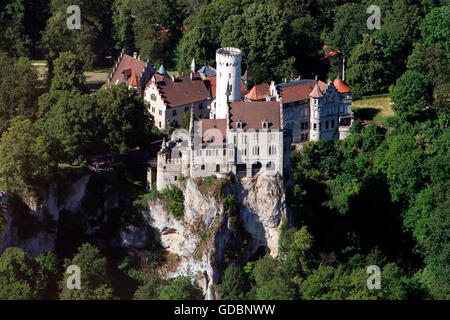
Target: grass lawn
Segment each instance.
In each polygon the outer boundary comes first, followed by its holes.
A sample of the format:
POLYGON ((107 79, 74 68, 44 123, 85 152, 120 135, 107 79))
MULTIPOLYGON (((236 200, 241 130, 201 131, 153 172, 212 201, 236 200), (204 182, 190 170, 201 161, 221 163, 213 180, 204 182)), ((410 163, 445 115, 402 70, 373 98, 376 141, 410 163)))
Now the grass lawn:
POLYGON ((86 80, 85 85, 92 89, 97 89, 107 82, 109 76, 113 69, 109 68, 101 68, 103 69, 98 69, 93 71, 87 72, 85 72, 86 80))
POLYGON ((391 106, 392 104, 389 93, 383 94, 368 96, 358 100, 352 101, 352 109, 355 113, 355 117, 367 121, 377 121, 384 122, 389 117, 394 115, 391 106))

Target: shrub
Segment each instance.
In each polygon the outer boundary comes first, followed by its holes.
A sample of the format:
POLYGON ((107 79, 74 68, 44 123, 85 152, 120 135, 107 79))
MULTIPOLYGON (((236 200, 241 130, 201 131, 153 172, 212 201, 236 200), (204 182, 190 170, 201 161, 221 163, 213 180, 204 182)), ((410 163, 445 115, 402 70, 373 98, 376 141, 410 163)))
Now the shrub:
POLYGON ((162 191, 161 196, 167 210, 177 219, 181 218, 184 213, 184 196, 182 190, 172 184, 171 186, 167 188, 162 191))

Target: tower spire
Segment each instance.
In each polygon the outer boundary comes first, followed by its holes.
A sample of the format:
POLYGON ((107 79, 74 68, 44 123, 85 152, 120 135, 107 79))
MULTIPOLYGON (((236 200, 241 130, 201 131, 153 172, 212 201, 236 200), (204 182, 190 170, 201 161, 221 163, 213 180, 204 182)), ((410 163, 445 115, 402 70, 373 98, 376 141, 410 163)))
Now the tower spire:
POLYGON ((193 58, 191 65, 191 72, 195 73, 196 71, 196 65, 195 58, 193 58))

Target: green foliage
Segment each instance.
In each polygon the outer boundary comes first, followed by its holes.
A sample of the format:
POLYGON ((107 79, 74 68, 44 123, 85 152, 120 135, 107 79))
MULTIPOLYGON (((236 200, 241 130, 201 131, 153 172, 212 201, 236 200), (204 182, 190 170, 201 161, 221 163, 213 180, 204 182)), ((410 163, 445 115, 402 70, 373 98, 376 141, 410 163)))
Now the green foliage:
POLYGON ((165 206, 173 216, 177 219, 183 218, 184 212, 184 196, 182 190, 175 186, 176 185, 172 185, 162 190, 161 195, 165 206))
POLYGON ((69 51, 78 56, 83 63, 85 69, 90 69, 96 64, 100 62, 101 53, 107 48, 111 27, 111 19, 110 0, 88 1, 90 0, 52 0, 50 5, 52 15, 47 21, 45 29, 42 34, 41 47, 49 64, 50 72, 52 71, 53 61, 58 57, 60 53, 69 51), (67 28, 67 17, 66 10, 71 5, 79 5, 82 15, 81 30, 67 28))
POLYGON ((274 80, 279 81, 284 77, 289 76, 291 77, 296 76, 294 69, 294 64, 295 58, 287 55, 288 52, 287 47, 289 30, 289 26, 284 14, 281 10, 262 4, 254 3, 247 7, 241 16, 231 16, 225 21, 220 35, 222 47, 235 46, 241 49, 245 58, 243 62, 244 68, 248 68, 257 83, 274 80))
POLYGON ((77 290, 68 289, 66 284, 69 274, 64 273, 64 277, 60 284, 60 300, 109 300, 114 298, 110 283, 110 279, 107 273, 107 262, 106 258, 102 256, 97 248, 87 243, 86 243, 78 248, 78 251, 72 259, 73 260, 65 259, 64 265, 64 269, 66 269, 71 265, 75 265, 79 267, 81 271, 81 289, 77 290))
POLYGON ((397 80, 396 85, 391 97, 394 103, 392 107, 393 111, 403 120, 412 121, 418 119, 421 115, 424 108, 430 104, 429 83, 427 77, 414 71, 408 71, 397 80))
POLYGON ((178 277, 173 280, 166 286, 162 288, 159 294, 159 300, 193 300, 197 298, 198 294, 198 290, 192 283, 190 277, 178 277))
POLYGON ((40 111, 39 109, 40 118, 37 122, 37 125, 52 143, 52 152, 59 161, 67 161, 70 163, 78 159, 82 159, 88 154, 101 151, 102 147, 101 142, 98 138, 101 131, 98 114, 98 108, 92 96, 79 93, 78 91, 54 91, 43 95, 39 99, 40 111))
POLYGON ((159 297, 162 289, 167 285, 167 281, 164 280, 158 277, 155 273, 151 272, 144 276, 144 283, 135 291, 133 299, 136 300, 157 300, 159 297))
POLYGON ((360 97, 364 95, 382 92, 387 89, 385 78, 385 67, 383 62, 384 60, 382 45, 376 38, 365 33, 363 36, 362 42, 353 49, 350 57, 348 60, 348 68, 347 72, 348 82, 352 90, 352 96, 355 98, 360 97))
MULTIPOLYGON (((189 111, 186 112, 185 111, 181 118, 180 123, 180 127, 185 129, 188 130, 190 129, 190 118, 191 112, 189 111)), ((193 119, 194 117, 194 121, 198 120, 197 114, 196 116, 194 113, 193 119)))
POLYGON ((151 129, 153 125, 153 120, 151 116, 146 113, 146 107, 143 100, 140 96, 137 91, 128 89, 124 84, 109 87, 103 87, 93 95, 99 109, 98 116, 101 121, 100 127, 101 127, 100 137, 105 145, 111 150, 123 153, 135 147, 149 142, 148 140, 151 136, 151 129))
MULTIPOLYGON (((150 59, 155 63, 163 63, 168 67, 172 67, 173 52, 179 39, 181 38, 181 29, 184 19, 184 15, 177 8, 177 0, 152 0, 140 1, 130 0, 131 11, 135 18, 133 23, 134 37, 136 42, 136 46, 144 57, 150 59)), ((124 27, 126 28, 128 21, 126 21, 124 27)), ((129 44, 130 40, 128 37, 127 41, 129 44)))
POLYGON ((244 298, 245 283, 244 274, 240 267, 234 262, 227 267, 223 276, 221 284, 217 288, 219 295, 220 299, 225 300, 243 300, 244 298))
POLYGON ((35 259, 30 258, 23 250, 19 248, 12 247, 6 249, 0 257, 0 286, 3 290, 0 290, 0 299, 9 300, 27 300, 48 298, 47 291, 50 282, 56 278, 56 266, 55 257, 50 253, 42 255, 35 259))
POLYGON ((8 126, 8 121, 17 116, 23 116, 29 118, 34 118, 37 110, 37 104, 38 92, 36 88, 38 84, 37 81, 37 74, 34 68, 29 64, 19 64, 15 59, 11 58, 5 53, 0 51, 0 133, 4 132, 8 126))
POLYGON ((282 269, 280 262, 268 255, 267 255, 257 261, 253 270, 253 275, 255 280, 255 284, 251 292, 249 293, 249 297, 259 300, 291 300, 296 298, 296 291, 292 283, 288 280, 281 276, 280 272, 282 269))
POLYGON ((450 56, 450 7, 444 5, 441 7, 435 8, 428 13, 425 18, 422 22, 420 26, 421 34, 425 44, 436 44, 436 46, 443 49, 448 59, 450 56))
POLYGON ((58 58, 54 62, 54 74, 51 85, 51 90, 62 90, 69 91, 75 89, 81 91, 84 83, 86 79, 83 70, 83 61, 76 55, 70 52, 61 52, 58 58))
POLYGON ((0 140, 0 177, 2 177, 1 183, 5 189, 11 192, 18 192, 22 190, 23 184, 28 185, 42 184, 48 182, 51 178, 55 168, 55 164, 49 152, 49 144, 46 138, 41 135, 40 131, 33 126, 31 120, 20 117, 16 117, 10 121, 10 126, 6 132, 4 132, 0 140))

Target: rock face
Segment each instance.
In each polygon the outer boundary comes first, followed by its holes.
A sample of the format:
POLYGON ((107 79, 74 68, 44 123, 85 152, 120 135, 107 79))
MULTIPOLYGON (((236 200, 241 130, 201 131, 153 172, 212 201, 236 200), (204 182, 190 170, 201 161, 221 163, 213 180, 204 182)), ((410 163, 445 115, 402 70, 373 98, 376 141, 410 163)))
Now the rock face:
MULTIPOLYGON (((57 186, 53 185, 48 190, 43 192, 41 201, 32 198, 27 205, 27 212, 24 213, 35 217, 38 222, 42 222, 48 219, 58 221, 60 212, 64 210, 73 211, 77 209, 85 195, 87 185, 91 176, 88 173, 76 181, 72 186, 73 192, 61 203, 58 202, 57 193, 57 186)), ((8 205, 5 217, 7 222, 4 231, 0 233, 0 254, 8 247, 20 247, 33 258, 42 253, 53 251, 55 247, 56 233, 44 231, 39 231, 30 238, 24 239, 20 237, 17 228, 13 227, 14 212, 17 208, 13 205, 8 205)))
POLYGON ((288 220, 288 215, 282 177, 278 176, 272 177, 257 176, 253 178, 245 178, 233 184, 227 184, 224 189, 227 194, 234 194, 237 202, 239 214, 234 217, 225 211, 223 203, 210 194, 202 194, 193 179, 188 179, 184 191, 184 217, 179 220, 175 219, 163 206, 160 201, 150 202, 148 210, 144 213, 147 223, 158 231, 161 244, 169 253, 171 257, 161 268, 160 275, 166 278, 187 275, 193 276, 197 285, 201 288, 206 299, 216 299, 214 285, 218 283, 223 273, 228 253, 238 254, 241 261, 245 261, 254 254, 257 250, 262 248, 273 256, 278 256, 278 245, 279 231, 283 217, 288 220), (248 234, 244 235, 238 225, 242 227, 248 234))

